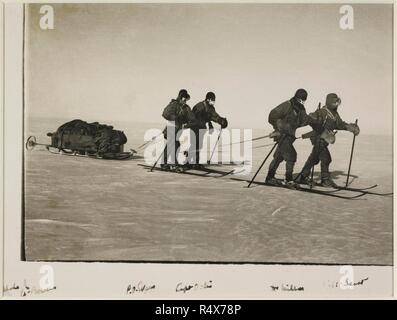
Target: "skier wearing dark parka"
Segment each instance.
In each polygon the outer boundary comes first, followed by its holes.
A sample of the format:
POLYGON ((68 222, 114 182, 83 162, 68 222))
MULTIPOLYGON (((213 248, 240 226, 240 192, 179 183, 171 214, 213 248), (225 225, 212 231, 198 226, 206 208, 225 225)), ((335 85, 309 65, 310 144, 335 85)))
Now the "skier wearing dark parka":
POLYGON ((295 163, 297 159, 297 153, 293 145, 293 144, 296 139, 295 134, 297 128, 312 124, 316 121, 307 115, 304 104, 307 99, 307 92, 303 89, 298 89, 293 97, 273 109, 269 114, 268 121, 273 127, 275 131, 272 135, 278 143, 278 145, 275 151, 272 162, 270 164, 267 176, 265 182, 272 185, 280 185, 280 181, 275 178, 276 171, 282 161, 286 161, 286 171, 285 178, 287 185, 294 186, 293 177, 293 171, 295 163))
POLYGON ((331 178, 329 170, 329 166, 332 160, 331 155, 328 149, 328 145, 335 143, 335 134, 334 130, 346 130, 351 132, 357 136, 360 132, 359 126, 353 123, 349 124, 343 121, 339 115, 337 110, 339 105, 341 104, 341 100, 335 93, 331 93, 326 96, 326 103, 322 108, 310 114, 311 117, 317 119, 318 123, 316 125, 312 125, 313 130, 310 135, 310 137, 313 147, 312 151, 305 164, 302 171, 298 182, 302 184, 311 184, 312 182, 309 177, 312 167, 320 162, 321 162, 321 182, 323 186, 330 187, 336 187, 336 185, 331 178))
MULTIPOLYGON (((205 100, 198 103, 193 107, 192 111, 195 117, 195 124, 191 128, 195 134, 196 144, 196 150, 193 150, 191 153, 195 152, 195 163, 198 165, 200 161, 199 155, 201 150, 203 146, 203 139, 206 132, 207 126, 211 133, 213 130, 213 126, 212 122, 216 122, 220 125, 222 129, 227 127, 228 123, 226 118, 221 117, 216 111, 214 106, 216 98, 215 94, 212 92, 208 92, 206 95, 205 100)), ((193 154, 190 155, 192 158, 193 154)))
POLYGON ((191 108, 187 105, 187 101, 190 99, 190 95, 188 93, 186 89, 181 89, 178 94, 178 96, 176 99, 172 99, 171 101, 164 110, 162 116, 167 120, 175 124, 168 123, 167 127, 163 130, 164 137, 167 141, 164 153, 164 163, 161 167, 165 168, 169 167, 168 163, 168 157, 171 157, 171 165, 178 165, 177 156, 177 151, 180 146, 179 138, 178 136, 183 127, 189 124, 194 122, 195 118, 191 108), (167 137, 168 133, 172 133, 173 138, 167 137), (170 150, 175 149, 172 151, 170 150))

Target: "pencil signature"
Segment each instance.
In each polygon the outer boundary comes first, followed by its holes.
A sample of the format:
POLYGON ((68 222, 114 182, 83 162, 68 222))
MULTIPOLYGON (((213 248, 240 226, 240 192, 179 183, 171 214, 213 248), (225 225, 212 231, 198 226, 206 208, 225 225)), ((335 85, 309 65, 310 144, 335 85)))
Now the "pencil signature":
POLYGON ((145 293, 148 291, 153 290, 157 287, 154 285, 149 285, 145 284, 141 281, 139 281, 137 285, 133 285, 129 284, 127 288, 127 294, 130 295, 136 293, 145 293))
POLYGON ((299 286, 294 284, 283 284, 279 285, 272 285, 269 287, 273 290, 271 291, 304 291, 304 287, 303 286, 299 286))
POLYGON ((26 280, 24 280, 22 285, 18 285, 14 283, 11 286, 5 285, 3 292, 12 295, 16 295, 22 297, 30 296, 34 295, 38 295, 51 291, 56 290, 56 286, 55 286, 48 288, 39 288, 32 286, 28 285, 26 280))
POLYGON ((213 287, 213 283, 212 280, 207 281, 201 284, 199 283, 185 284, 181 282, 178 283, 176 287, 176 292, 181 292, 185 293, 192 290, 209 289, 213 287))
POLYGON ((353 281, 346 278, 344 281, 328 281, 328 287, 335 288, 352 288, 358 286, 364 286, 365 282, 369 280, 369 277, 365 277, 367 278, 363 278, 356 282, 353 281))

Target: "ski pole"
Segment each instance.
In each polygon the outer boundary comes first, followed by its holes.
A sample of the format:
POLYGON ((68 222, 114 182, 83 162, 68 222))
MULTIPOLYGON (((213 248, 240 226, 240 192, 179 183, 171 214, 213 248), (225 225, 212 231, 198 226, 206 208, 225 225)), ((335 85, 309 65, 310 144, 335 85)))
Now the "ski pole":
MULTIPOLYGON (((302 175, 304 170, 304 166, 301 171, 299 173, 294 179, 293 181, 296 182, 302 175)), ((314 170, 314 166, 312 166, 311 171, 311 181, 313 181, 314 170)))
MULTIPOLYGON (((302 139, 311 138, 314 134, 315 136, 315 131, 311 131, 311 132, 306 133, 301 136, 302 139)), ((312 189, 314 173, 314 164, 311 168, 311 182, 310 189, 312 189)), ((300 172, 294 179, 294 181, 296 181, 302 176, 304 168, 300 171, 300 172)), ((317 150, 319 147, 319 143, 320 139, 319 139, 315 141, 317 142, 316 143, 314 147, 317 147, 317 150)), ((321 107, 321 103, 320 101, 317 108, 317 112, 322 108, 321 107)), ((317 122, 319 119, 319 114, 317 113, 317 122)), ((324 121, 322 124, 322 128, 324 127, 325 121, 324 119, 324 121)), ((318 152, 318 150, 316 151, 318 152)))
MULTIPOLYGON (((349 164, 347 178, 346 183, 346 187, 348 187, 349 180, 351 167, 353 155, 354 150, 355 142, 356 135, 354 134, 352 145, 351 151, 349 164)), ((358 122, 358 119, 356 119, 355 124, 356 126, 358 122)))
POLYGON ((161 154, 158 159, 157 159, 153 165, 150 170, 150 172, 152 172, 154 168, 155 168, 157 164, 163 156, 167 148, 167 145, 166 145, 163 150, 161 154))
POLYGON ((209 160, 207 160, 207 164, 210 164, 212 158, 216 149, 218 143, 220 139, 222 132, 222 128, 221 128, 216 142, 214 147, 212 151, 212 153, 209 160))
POLYGON ((310 185, 310 189, 314 188, 313 187, 313 183, 314 173, 314 167, 315 167, 313 164, 311 171, 311 180, 309 181, 311 181, 310 185))
MULTIPOLYGON (((313 187, 314 181, 314 171, 315 165, 314 163, 311 169, 311 177, 310 189, 314 188, 313 187)), ((319 136, 316 142, 317 150, 318 154, 320 151, 320 138, 319 136)), ((317 116, 317 120, 319 120, 319 111, 321 108, 321 102, 319 102, 317 110, 318 111, 317 116)), ((322 126, 323 128, 325 124, 325 120, 322 126)))
POLYGON ((280 139, 280 141, 275 143, 272 148, 268 154, 265 158, 264 160, 257 171, 252 179, 248 185, 247 189, 248 188, 249 188, 252 183, 255 179, 257 175, 269 157, 272 153, 275 148, 279 143, 283 139, 280 139))

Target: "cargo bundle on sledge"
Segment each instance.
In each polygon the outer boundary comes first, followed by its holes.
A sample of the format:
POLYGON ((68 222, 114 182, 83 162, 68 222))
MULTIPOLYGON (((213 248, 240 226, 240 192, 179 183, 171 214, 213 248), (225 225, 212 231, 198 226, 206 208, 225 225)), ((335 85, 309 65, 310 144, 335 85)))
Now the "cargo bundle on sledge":
MULTIPOLYGON (((77 119, 66 123, 60 126, 55 132, 47 133, 47 136, 51 137, 51 144, 44 146, 52 153, 80 156, 85 156, 102 159, 112 159, 121 160, 131 158, 135 152, 134 149, 128 152, 124 152, 124 146, 127 141, 127 138, 123 131, 115 130, 112 126, 98 123, 98 122, 89 123, 77 119)), ((26 146, 28 149, 37 145, 35 137, 29 137, 26 146)))

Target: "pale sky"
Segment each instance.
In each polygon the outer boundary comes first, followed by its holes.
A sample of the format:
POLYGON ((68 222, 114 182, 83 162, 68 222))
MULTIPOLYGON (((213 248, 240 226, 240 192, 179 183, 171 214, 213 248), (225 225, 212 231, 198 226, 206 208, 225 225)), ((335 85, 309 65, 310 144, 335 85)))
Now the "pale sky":
POLYGON ((213 91, 217 94, 216 110, 227 118, 231 127, 270 128, 266 120, 271 109, 291 97, 298 88, 303 87, 310 93, 305 107, 309 113, 314 111, 320 101, 324 104, 326 93, 333 92, 339 94, 343 102, 338 111, 344 120, 351 122, 358 118, 362 133, 377 134, 392 134, 392 5, 354 5, 354 30, 341 30, 339 26, 339 5, 196 4, 53 4, 55 15, 55 30, 40 30, 40 4, 27 5, 26 18, 26 105, 29 116, 58 117, 113 123, 111 121, 162 122, 162 110, 181 88, 186 88, 191 95, 190 106, 204 99, 206 91, 213 91))

